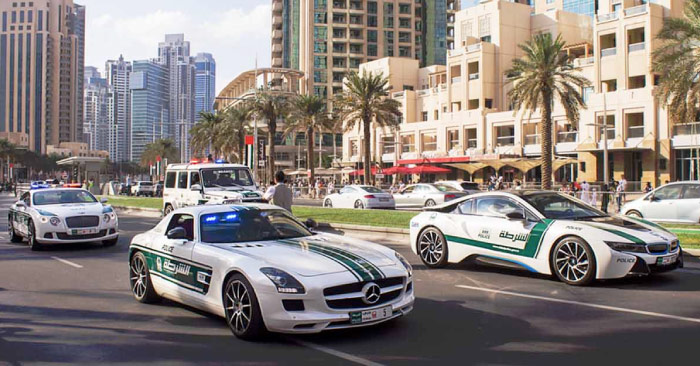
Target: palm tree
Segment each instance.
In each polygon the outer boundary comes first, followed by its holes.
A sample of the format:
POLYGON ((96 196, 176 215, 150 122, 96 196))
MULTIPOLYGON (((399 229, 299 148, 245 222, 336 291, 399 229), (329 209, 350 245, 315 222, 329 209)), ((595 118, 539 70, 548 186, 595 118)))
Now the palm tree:
POLYGON ((328 118, 327 107, 327 101, 323 98, 313 95, 300 95, 291 102, 290 113, 286 121, 285 135, 296 132, 304 132, 306 136, 307 148, 307 165, 310 172, 309 178, 311 182, 314 180, 314 133, 318 132, 322 137, 322 133, 331 129, 332 120, 328 118))
POLYGON ((248 103, 242 103, 226 110, 224 114, 224 122, 219 133, 215 138, 216 143, 222 151, 230 156, 232 155, 237 156, 239 162, 243 165, 245 157, 245 135, 249 132, 250 128, 248 124, 252 110, 252 104, 248 103))
POLYGON ((270 178, 274 176, 275 172, 274 158, 275 152, 275 138, 277 130, 277 120, 286 116, 288 109, 288 97, 267 91, 263 91, 257 95, 253 103, 252 109, 254 114, 266 121, 267 127, 267 139, 268 143, 267 160, 267 166, 270 178))
POLYGON ((345 130, 352 130, 356 124, 361 123, 365 140, 364 147, 364 169, 365 183, 369 182, 371 175, 371 134, 373 121, 379 127, 393 127, 400 124, 401 110, 401 103, 388 97, 390 89, 388 85, 388 78, 384 77, 382 73, 375 74, 371 72, 363 71, 362 76, 354 72, 349 73, 345 82, 345 88, 334 104, 334 110, 345 124, 345 130))
POLYGON ((568 120, 573 126, 577 126, 580 117, 579 108, 587 108, 579 91, 591 83, 584 77, 575 73, 580 70, 574 67, 569 56, 563 51, 565 43, 559 35, 555 40, 548 32, 534 36, 531 40, 519 46, 525 54, 522 58, 514 60, 512 68, 506 72, 506 77, 514 83, 513 88, 508 94, 514 105, 515 112, 521 109, 528 110, 530 115, 539 108, 542 118, 540 124, 542 159, 541 180, 543 189, 548 190, 552 188, 552 110, 555 99, 560 101, 568 120))
POLYGON ((147 144, 141 156, 140 165, 145 168, 156 162, 159 155, 162 159, 166 159, 172 163, 179 161, 180 154, 179 150, 172 139, 159 139, 152 143, 147 144))
POLYGON ((213 150, 214 155, 218 155, 219 152, 216 145, 212 143, 218 134, 224 119, 219 113, 201 112, 199 121, 191 128, 189 133, 191 137, 190 145, 193 153, 199 152, 203 154, 209 149, 213 150))
POLYGON ((698 52, 698 44, 700 44, 700 0, 688 0, 685 5, 683 18, 664 18, 664 24, 656 37, 663 42, 653 53, 652 71, 659 75, 659 84, 656 89, 655 96, 665 106, 673 123, 683 123, 697 120, 698 106, 700 102, 700 81, 698 77, 700 70, 700 56, 698 52))

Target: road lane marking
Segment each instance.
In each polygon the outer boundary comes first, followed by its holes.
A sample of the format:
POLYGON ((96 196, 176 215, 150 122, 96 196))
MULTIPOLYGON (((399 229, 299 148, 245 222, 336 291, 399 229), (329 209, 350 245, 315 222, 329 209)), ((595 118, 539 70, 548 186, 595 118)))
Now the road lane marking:
POLYGON ((384 366, 384 365, 353 355, 330 348, 320 345, 295 339, 294 342, 302 346, 322 352, 357 364, 365 366, 384 366))
POLYGON ((694 323, 700 323, 700 319, 653 312, 617 307, 605 305, 588 303, 569 300, 546 297, 542 296, 519 293, 509 291, 462 285, 456 285, 456 287, 460 288, 505 295, 532 299, 580 306, 612 311, 662 318, 682 321, 694 323))
POLYGON ((84 267, 83 266, 67 260, 54 256, 51 257, 51 258, 60 262, 79 269, 84 267))

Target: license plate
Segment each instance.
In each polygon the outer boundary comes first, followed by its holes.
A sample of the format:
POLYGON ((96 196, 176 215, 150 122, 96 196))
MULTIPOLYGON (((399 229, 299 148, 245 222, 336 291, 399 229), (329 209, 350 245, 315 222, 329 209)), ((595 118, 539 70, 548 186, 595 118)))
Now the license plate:
POLYGON ((98 229, 74 229, 71 231, 71 235, 77 235, 94 234, 98 232, 98 229))
POLYGON ((389 200, 389 198, 379 198, 379 201, 382 202, 388 202, 389 200))
POLYGON ((675 263, 677 260, 677 254, 674 254, 674 255, 662 257, 657 258, 657 265, 663 266, 665 265, 669 265, 675 263))
POLYGON ((392 306, 388 306, 380 308, 369 310, 354 312, 349 313, 351 322, 351 324, 359 324, 363 323, 376 321, 391 317, 393 313, 392 306))

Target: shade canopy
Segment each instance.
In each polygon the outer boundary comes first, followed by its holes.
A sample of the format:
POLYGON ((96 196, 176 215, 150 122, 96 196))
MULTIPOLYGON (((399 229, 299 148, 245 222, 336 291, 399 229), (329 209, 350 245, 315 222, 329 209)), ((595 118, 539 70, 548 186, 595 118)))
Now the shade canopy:
POLYGON ((433 165, 426 164, 422 165, 416 166, 412 168, 406 168, 406 174, 430 174, 449 173, 450 169, 435 166, 433 165))
POLYGON ((396 174, 408 174, 408 170, 410 169, 404 166, 393 166, 382 170, 383 174, 391 175, 396 174))

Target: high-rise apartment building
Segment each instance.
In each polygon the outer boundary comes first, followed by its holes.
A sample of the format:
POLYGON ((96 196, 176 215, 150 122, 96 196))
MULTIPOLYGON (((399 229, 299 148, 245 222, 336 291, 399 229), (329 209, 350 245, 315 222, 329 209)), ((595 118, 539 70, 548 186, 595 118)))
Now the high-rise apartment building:
POLYGON ((72 0, 24 1, 0 1, 0 137, 38 152, 46 152, 46 145, 57 145, 61 142, 81 141, 83 132, 83 83, 85 8, 79 5, 74 5, 72 0))
POLYGON ((189 143, 189 131, 196 121, 195 114, 195 68, 194 61, 190 56, 190 42, 184 40, 184 34, 166 34, 164 42, 159 42, 158 55, 158 62, 166 67, 168 74, 169 118, 170 123, 165 126, 166 136, 174 139, 176 143, 181 149, 181 162, 190 160, 189 143))
POLYGON ((460 9, 460 0, 412 1, 401 0, 381 1, 344 0, 272 0, 272 66, 300 69, 306 76, 302 91, 329 98, 342 89, 342 79, 348 71, 358 69, 360 64, 384 57, 400 57, 417 59, 424 63, 444 63, 446 50, 450 48, 453 34, 454 13, 460 9))
POLYGON ((112 109, 109 115, 108 142, 108 151, 112 160, 118 162, 128 161, 130 158, 130 141, 131 131, 130 127, 131 117, 131 91, 129 85, 130 77, 132 69, 132 65, 130 61, 125 61, 121 55, 117 60, 108 60, 105 65, 105 78, 112 89, 113 94, 113 98, 111 102, 112 109))
POLYGON ((113 111, 112 102, 114 96, 111 86, 107 85, 107 80, 101 77, 96 67, 85 67, 86 74, 84 96, 83 130, 84 132, 83 142, 86 142, 89 150, 108 150, 109 124, 110 120, 109 116, 111 111, 113 111))
POLYGON ((129 86, 131 93, 130 154, 129 161, 139 162, 146 145, 159 139, 169 137, 170 115, 170 71, 168 67, 157 60, 142 60, 133 62, 129 82, 129 86))
POLYGON ((216 95, 216 82, 216 63, 213 57, 210 53, 199 53, 195 56, 194 60, 196 72, 195 77, 195 118, 198 119, 201 112, 213 112, 213 107, 216 95))

